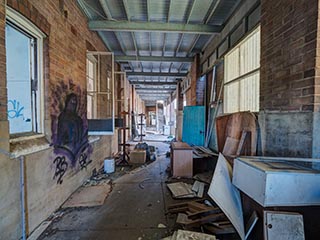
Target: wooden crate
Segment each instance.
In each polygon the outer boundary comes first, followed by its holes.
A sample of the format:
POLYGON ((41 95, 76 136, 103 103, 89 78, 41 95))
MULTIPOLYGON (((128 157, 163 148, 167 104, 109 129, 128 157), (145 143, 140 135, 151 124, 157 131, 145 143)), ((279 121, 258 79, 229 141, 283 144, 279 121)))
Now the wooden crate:
POLYGON ((142 164, 146 162, 146 151, 144 150, 137 149, 130 152, 130 163, 142 164))
POLYGON ((173 177, 187 177, 191 178, 193 175, 193 153, 192 149, 187 143, 179 142, 173 142, 171 145, 171 165, 172 173, 173 177))

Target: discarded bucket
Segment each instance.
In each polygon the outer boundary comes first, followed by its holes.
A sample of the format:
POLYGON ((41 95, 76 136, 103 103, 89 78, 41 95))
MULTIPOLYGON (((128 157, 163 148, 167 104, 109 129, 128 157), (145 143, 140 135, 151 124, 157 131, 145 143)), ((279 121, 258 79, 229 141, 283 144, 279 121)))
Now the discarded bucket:
POLYGON ((104 172, 107 173, 113 173, 115 170, 115 162, 113 158, 107 158, 109 159, 105 159, 104 162, 104 172))

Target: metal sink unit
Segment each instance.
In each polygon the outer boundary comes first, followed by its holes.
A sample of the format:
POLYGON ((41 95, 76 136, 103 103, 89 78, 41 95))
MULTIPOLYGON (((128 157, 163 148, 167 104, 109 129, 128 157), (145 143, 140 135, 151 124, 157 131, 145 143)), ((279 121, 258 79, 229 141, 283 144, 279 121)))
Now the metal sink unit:
POLYGON ((285 206, 301 206, 320 205, 320 159, 308 159, 286 158, 260 157, 240 157, 234 160, 233 175, 233 179, 232 181, 235 186, 258 203, 264 207, 285 206))

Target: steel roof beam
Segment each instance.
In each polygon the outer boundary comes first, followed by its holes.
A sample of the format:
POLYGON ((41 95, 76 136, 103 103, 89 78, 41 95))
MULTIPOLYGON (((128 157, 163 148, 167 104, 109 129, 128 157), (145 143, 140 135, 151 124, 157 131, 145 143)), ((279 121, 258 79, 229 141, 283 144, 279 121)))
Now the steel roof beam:
POLYGON ((144 82, 134 81, 130 81, 130 84, 135 85, 146 85, 161 86, 166 85, 170 86, 168 85, 174 86, 172 85, 176 86, 177 84, 177 82, 144 82))
POLYGON ((141 76, 158 77, 172 77, 181 78, 187 76, 187 73, 168 73, 152 72, 126 72, 127 76, 141 76))
POLYGON ((117 31, 136 32, 134 31, 141 32, 163 32, 182 33, 199 34, 203 34, 210 35, 214 33, 219 33, 223 27, 215 25, 195 24, 166 23, 154 22, 142 22, 120 21, 98 20, 94 21, 89 21, 88 25, 90 30, 101 31, 117 31))
POLYGON ((145 91, 149 91, 164 92, 171 92, 177 90, 174 88, 159 88, 161 89, 157 88, 136 88, 136 91, 140 91, 141 92, 145 91))
POLYGON ((115 61, 122 62, 129 62, 139 61, 164 62, 193 62, 193 58, 191 57, 170 57, 152 56, 115 56, 115 61))
POLYGON ((156 88, 140 87, 136 88, 138 87, 134 88, 138 91, 150 91, 148 90, 153 91, 174 91, 177 89, 175 88, 156 88))

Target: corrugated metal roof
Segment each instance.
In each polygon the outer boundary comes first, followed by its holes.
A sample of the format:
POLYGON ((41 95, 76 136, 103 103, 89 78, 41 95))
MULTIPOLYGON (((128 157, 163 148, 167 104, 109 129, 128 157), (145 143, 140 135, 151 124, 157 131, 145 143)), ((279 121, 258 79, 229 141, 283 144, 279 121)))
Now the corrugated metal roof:
MULTIPOLYGON (((149 73, 151 76, 132 76, 128 75, 128 79, 133 82, 140 81, 167 82, 178 81, 182 77, 166 76, 168 77, 157 76, 157 73, 185 73, 189 71, 191 65, 190 61, 182 62, 178 58, 188 57, 192 57, 201 51, 215 33, 216 31, 213 30, 209 36, 207 31, 200 29, 204 26, 209 26, 218 27, 213 29, 218 29, 225 23, 240 2, 240 0, 77 0, 80 7, 87 16, 89 24, 97 24, 97 20, 107 28, 101 27, 97 29, 98 33, 110 51, 114 52, 115 56, 134 56, 153 57, 149 63, 145 57, 143 62, 134 61, 131 59, 127 61, 122 59, 120 63, 123 71, 149 73), (117 22, 121 23, 126 20, 126 24, 121 27, 117 22), (161 57, 161 59, 156 61, 154 57, 161 57), (159 27, 166 30, 157 31, 159 27), (166 60, 165 57, 170 57, 170 60, 166 60), (178 59, 172 62, 173 58, 178 59), (113 25, 108 28, 109 24, 113 25), (187 33, 185 29, 189 29, 187 33)), ((143 99, 148 99, 147 95, 143 95, 143 99)), ((154 86, 156 89, 160 86, 154 86)), ((164 88, 161 84, 160 88, 164 88)), ((153 91, 150 95, 154 95, 153 91)))

